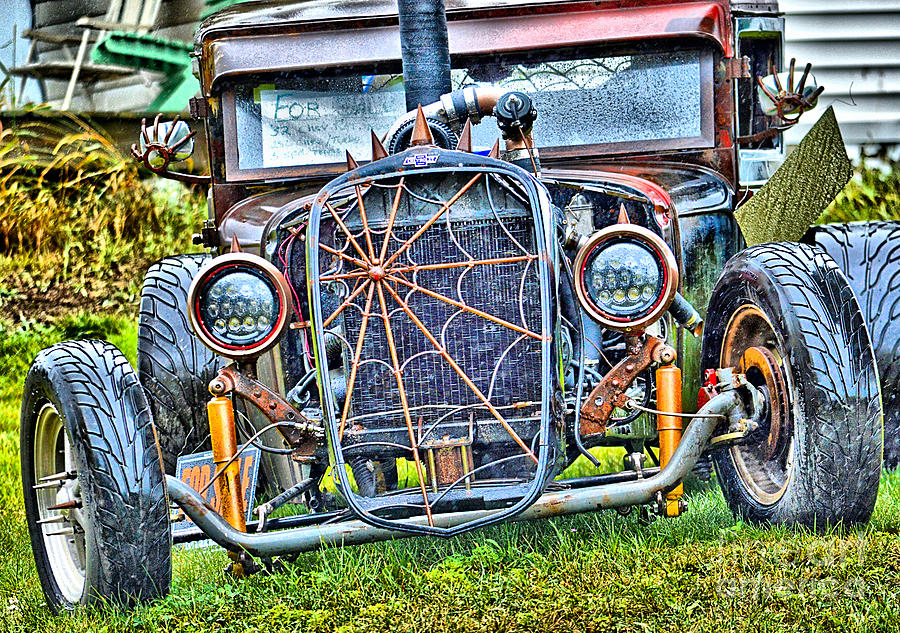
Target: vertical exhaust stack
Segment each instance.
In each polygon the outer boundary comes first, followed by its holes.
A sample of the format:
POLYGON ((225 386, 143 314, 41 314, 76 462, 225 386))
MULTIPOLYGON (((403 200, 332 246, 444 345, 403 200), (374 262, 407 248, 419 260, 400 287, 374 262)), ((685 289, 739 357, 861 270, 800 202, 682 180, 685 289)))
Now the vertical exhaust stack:
POLYGON ((397 0, 401 43, 401 50, 407 111, 415 110, 418 105, 425 105, 438 101, 441 95, 451 92, 449 44, 444 0, 397 0))

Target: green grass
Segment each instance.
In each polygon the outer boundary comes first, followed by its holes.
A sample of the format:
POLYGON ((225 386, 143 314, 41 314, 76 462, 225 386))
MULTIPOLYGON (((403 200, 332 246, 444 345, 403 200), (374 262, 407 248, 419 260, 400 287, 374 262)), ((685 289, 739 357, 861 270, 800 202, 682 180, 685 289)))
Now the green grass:
MULTIPOLYGON (((102 609, 51 617, 44 604, 31 554, 23 509, 19 468, 18 421, 22 383, 30 361, 41 348, 70 337, 108 338, 134 362, 136 352, 135 301, 143 265, 155 256, 188 250, 190 234, 203 214, 202 195, 178 189, 157 191, 155 200, 135 173, 90 128, 67 131, 64 146, 39 137, 30 151, 40 153, 41 169, 69 171, 61 186, 45 188, 41 172, 22 170, 39 163, 21 153, 10 133, 0 136, 0 307, 0 441, 0 632, 257 631, 636 631, 872 631, 900 629, 900 473, 883 476, 875 517, 865 529, 822 535, 736 524, 715 488, 693 493, 687 515, 645 526, 611 511, 545 521, 498 526, 448 540, 412 539, 304 554, 276 574, 237 581, 222 574, 227 560, 220 550, 176 551, 173 592, 164 599, 128 614, 102 609), (72 312, 71 305, 90 306, 90 312, 72 312)), ((898 170, 887 175, 864 169, 819 221, 840 221, 895 217, 900 204, 898 170)))
POLYGON ((817 221, 819 224, 848 222, 870 220, 900 220, 900 163, 890 162, 885 165, 885 169, 867 166, 864 160, 855 170, 853 178, 817 221))
POLYGON ((134 360, 136 342, 135 327, 130 318, 79 314, 50 325, 4 325, 0 335, 0 564, 0 631, 92 632, 161 631, 499 631, 670 631, 684 628, 701 631, 857 631, 900 630, 900 473, 884 475, 874 521, 864 529, 823 535, 735 524, 718 491, 706 490, 691 495, 688 515, 645 525, 611 511, 539 522, 502 525, 448 540, 412 539, 304 554, 277 573, 238 581, 222 574, 227 558, 218 550, 175 552, 175 582, 169 597, 127 614, 104 609, 51 617, 46 609, 32 560, 22 506, 18 462, 18 402, 26 367, 39 348, 68 337, 107 337, 134 360))
POLYGON ((155 178, 145 182, 134 160, 120 154, 110 139, 90 124, 70 115, 41 119, 39 106, 32 121, 0 130, 0 308, 5 316, 28 318, 39 314, 43 320, 59 318, 78 308, 133 313, 144 269, 152 262, 168 254, 195 251, 191 235, 198 231, 207 213, 204 193, 176 182, 155 178))

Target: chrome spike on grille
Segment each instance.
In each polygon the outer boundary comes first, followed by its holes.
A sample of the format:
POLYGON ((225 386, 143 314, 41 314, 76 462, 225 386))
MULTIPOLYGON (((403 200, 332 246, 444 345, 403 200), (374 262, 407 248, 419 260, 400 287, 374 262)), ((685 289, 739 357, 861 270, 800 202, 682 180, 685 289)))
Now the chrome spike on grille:
POLYGON ((471 121, 468 117, 460 135, 459 141, 455 150, 472 153, 472 140, 471 136, 472 132, 472 126, 471 121))
POLYGON ((388 153, 381 141, 373 129, 371 132, 372 148, 372 162, 379 160, 388 156, 388 153))

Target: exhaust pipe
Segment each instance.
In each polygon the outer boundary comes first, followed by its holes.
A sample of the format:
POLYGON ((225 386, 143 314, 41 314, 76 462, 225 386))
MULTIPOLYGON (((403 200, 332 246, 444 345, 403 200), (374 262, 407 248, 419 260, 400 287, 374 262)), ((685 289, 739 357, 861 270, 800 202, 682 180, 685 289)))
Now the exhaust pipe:
POLYGON ((442 95, 451 92, 450 63, 449 44, 444 0, 397 0, 401 46, 401 53, 406 99, 406 106, 408 111, 416 109, 418 105, 426 105, 438 101, 442 95))

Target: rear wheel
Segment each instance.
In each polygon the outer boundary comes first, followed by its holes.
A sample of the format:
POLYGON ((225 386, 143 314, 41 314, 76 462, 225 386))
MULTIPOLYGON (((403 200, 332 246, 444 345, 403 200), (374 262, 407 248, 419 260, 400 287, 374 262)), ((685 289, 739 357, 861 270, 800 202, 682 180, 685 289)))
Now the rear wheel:
POLYGON ((900 222, 855 222, 857 223, 825 225, 813 227, 804 239, 821 247, 834 259, 847 278, 856 295, 870 334, 879 370, 884 411, 884 465, 889 468, 900 466, 900 222))
POLYGON ((867 521, 874 507, 880 475, 882 446, 882 417, 877 370, 867 331, 852 291, 832 259, 819 250, 805 245, 778 243, 752 247, 731 258, 717 284, 709 307, 703 346, 703 368, 734 367, 769 395, 769 412, 760 429, 738 446, 714 452, 714 463, 725 498, 736 515, 757 522, 804 525, 822 530, 829 525, 867 521))
POLYGON ((195 337, 187 321, 187 292, 193 278, 210 256, 202 254, 189 254, 164 258, 150 267, 145 277, 141 295, 138 342, 138 370, 141 383, 146 393, 154 423, 159 432, 159 440, 166 472, 174 475, 178 456, 211 450, 205 404, 209 398, 208 385, 224 362, 195 337))
POLYGON ((131 606, 164 595, 169 591, 171 579, 171 541, 163 469, 147 403, 132 367, 116 348, 102 341, 65 342, 40 352, 26 377, 21 420, 21 464, 26 517, 39 578, 49 606, 55 611, 106 600, 120 606, 131 606))

